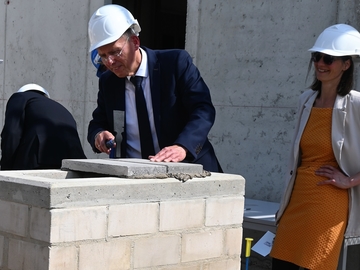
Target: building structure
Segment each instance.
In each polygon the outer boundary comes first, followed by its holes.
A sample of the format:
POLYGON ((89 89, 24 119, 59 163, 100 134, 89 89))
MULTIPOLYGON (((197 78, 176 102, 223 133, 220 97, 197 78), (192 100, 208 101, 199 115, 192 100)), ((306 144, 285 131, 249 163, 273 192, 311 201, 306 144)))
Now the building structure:
MULTIPOLYGON (((210 133, 210 137, 225 173, 240 174, 246 179, 246 196, 250 198, 279 202, 282 190, 283 176, 287 163, 290 144, 293 134, 298 96, 311 82, 312 72, 306 82, 307 69, 311 54, 307 50, 311 47, 319 33, 328 26, 337 23, 347 23, 360 30, 360 4, 359 0, 319 1, 306 0, 278 1, 273 0, 237 1, 193 0, 187 2, 185 47, 192 56, 210 89, 217 112, 216 122, 210 133)), ((111 0, 90 0, 68 1, 51 0, 17 1, 9 0, 0 4, 0 59, 5 60, 0 66, 0 110, 3 115, 0 119, 0 126, 3 126, 5 107, 8 99, 15 90, 26 83, 35 82, 49 89, 51 96, 70 110, 76 120, 86 155, 90 158, 103 158, 107 156, 93 154, 86 140, 88 122, 96 105, 97 91, 97 81, 96 72, 90 61, 88 49, 87 23, 92 13, 103 4, 113 3, 111 0)), ((356 62, 355 89, 360 90, 360 63, 356 62)), ((151 29, 161 29, 159 25, 154 25, 151 29)), ((140 5, 140 0, 132 1, 140 5)), ((140 34, 147 36, 145 31, 140 34)))

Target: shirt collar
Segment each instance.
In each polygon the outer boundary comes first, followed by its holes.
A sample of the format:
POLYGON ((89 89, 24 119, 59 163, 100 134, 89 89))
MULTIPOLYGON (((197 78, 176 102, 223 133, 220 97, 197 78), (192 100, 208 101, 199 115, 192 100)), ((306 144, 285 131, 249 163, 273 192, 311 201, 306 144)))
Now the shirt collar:
MULTIPOLYGON (((136 73, 134 76, 148 77, 148 73, 147 56, 146 52, 141 48, 139 47, 140 52, 142 55, 142 59, 139 67, 136 73)), ((127 76, 128 80, 130 80, 130 77, 132 76, 127 76)))
POLYGON ((146 52, 141 48, 139 48, 140 51, 142 55, 142 60, 138 69, 135 75, 138 76, 147 77, 148 75, 148 66, 147 64, 148 60, 146 52))

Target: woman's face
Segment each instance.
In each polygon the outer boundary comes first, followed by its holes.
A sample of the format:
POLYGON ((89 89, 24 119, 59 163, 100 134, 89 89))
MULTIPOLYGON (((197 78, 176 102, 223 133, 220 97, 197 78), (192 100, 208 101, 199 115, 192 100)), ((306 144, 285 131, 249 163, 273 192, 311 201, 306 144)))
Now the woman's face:
POLYGON ((312 54, 312 59, 314 63, 315 72, 317 79, 323 83, 329 82, 337 85, 340 81, 343 72, 347 70, 350 66, 350 60, 343 61, 341 57, 336 57, 317 52, 312 54))

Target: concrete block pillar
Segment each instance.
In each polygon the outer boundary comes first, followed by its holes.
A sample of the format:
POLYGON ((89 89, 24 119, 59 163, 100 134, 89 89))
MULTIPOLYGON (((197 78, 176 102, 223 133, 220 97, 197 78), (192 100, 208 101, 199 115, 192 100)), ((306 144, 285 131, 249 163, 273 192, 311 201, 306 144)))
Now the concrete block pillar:
POLYGON ((0 269, 5 270, 25 269, 48 270, 62 269, 71 270, 126 269, 219 269, 239 270, 242 239, 242 225, 244 205, 244 178, 239 175, 213 173, 205 175, 201 165, 178 163, 153 163, 146 160, 128 159, 63 160, 62 170, 0 171, 0 269))

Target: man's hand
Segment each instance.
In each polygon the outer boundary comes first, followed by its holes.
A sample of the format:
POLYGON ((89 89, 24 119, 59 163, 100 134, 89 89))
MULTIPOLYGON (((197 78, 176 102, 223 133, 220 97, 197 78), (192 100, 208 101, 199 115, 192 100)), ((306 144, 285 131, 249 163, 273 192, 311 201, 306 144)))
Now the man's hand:
MULTIPOLYGON (((99 132, 95 137, 95 147, 101 152, 109 154, 111 149, 107 148, 105 144, 108 140, 113 140, 115 139, 113 135, 113 134, 108 131, 101 131, 103 132, 99 132)), ((116 144, 116 142, 114 145, 115 148, 116 144)))
POLYGON ((161 161, 168 162, 180 162, 184 160, 186 156, 186 152, 187 152, 184 148, 178 145, 173 145, 164 148, 154 156, 149 156, 150 161, 159 162, 163 162, 161 161))

